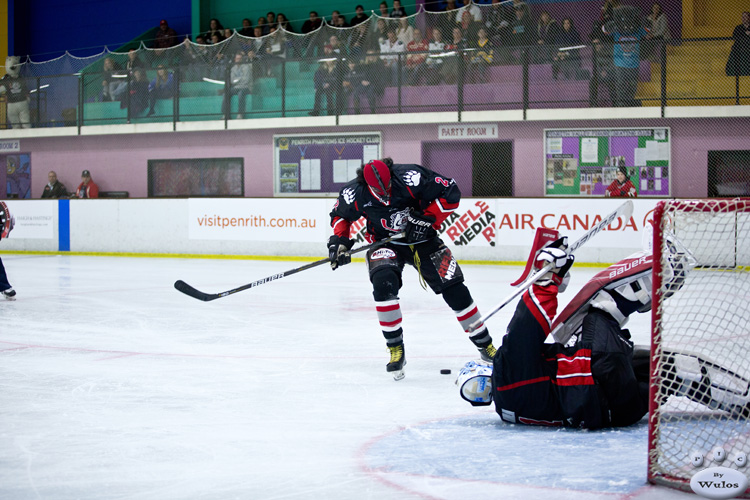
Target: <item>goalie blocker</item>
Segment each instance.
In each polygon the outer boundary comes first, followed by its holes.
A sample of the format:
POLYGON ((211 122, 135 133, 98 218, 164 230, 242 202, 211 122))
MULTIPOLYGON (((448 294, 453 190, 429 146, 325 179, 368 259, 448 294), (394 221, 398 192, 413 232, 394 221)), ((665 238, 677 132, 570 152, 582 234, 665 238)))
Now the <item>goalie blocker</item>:
MULTIPOLYGON (((627 426, 638 421, 648 412, 649 348, 634 348, 628 329, 623 328, 632 312, 649 312, 651 305, 651 285, 652 257, 646 252, 628 257, 599 273, 584 286, 555 320, 558 288, 553 280, 543 287, 537 283, 524 293, 492 364, 472 361, 462 369, 457 380, 461 397, 476 406, 494 404, 503 421, 519 424, 594 428, 627 426), (553 344, 543 342, 550 332, 554 338, 553 344)), ((747 379, 708 361, 686 353, 672 352, 675 368, 661 372, 662 379, 669 381, 662 394, 663 401, 670 396, 683 396, 709 407, 747 416, 749 405, 747 379)), ((678 292, 690 267, 677 255, 669 261, 674 268, 670 290, 678 292)), ((536 244, 529 260, 541 253, 536 244)))

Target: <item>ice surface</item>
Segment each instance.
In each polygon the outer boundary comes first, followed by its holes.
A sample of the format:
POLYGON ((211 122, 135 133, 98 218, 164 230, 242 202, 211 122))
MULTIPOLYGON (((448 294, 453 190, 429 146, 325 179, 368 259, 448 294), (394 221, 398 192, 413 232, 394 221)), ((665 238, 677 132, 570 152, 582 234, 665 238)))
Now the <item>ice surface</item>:
MULTIPOLYGON (((298 262, 269 261, 6 255, 2 257, 19 300, 0 303, 0 499, 405 499, 514 498, 535 499, 688 498, 685 494, 646 485, 646 421, 627 429, 593 432, 520 427, 503 424, 491 409, 470 407, 459 397, 453 381, 460 366, 478 355, 441 298, 420 288, 416 273, 407 268, 401 298, 408 363, 405 379, 397 383, 384 371, 388 356, 378 325, 364 263, 356 263, 333 272, 326 265, 209 303, 199 302, 172 289, 173 282, 179 278, 206 292, 219 292, 302 264, 298 262), (441 368, 452 368, 453 375, 440 375, 441 368)), ((508 285, 521 273, 520 267, 463 266, 470 290, 481 310, 488 310, 513 291, 508 285)), ((598 268, 575 268, 569 291, 561 297, 561 307, 598 268)), ((648 342, 649 315, 639 315, 629 326, 639 344, 648 342)), ((494 316, 488 324, 498 343, 515 305, 494 316)))

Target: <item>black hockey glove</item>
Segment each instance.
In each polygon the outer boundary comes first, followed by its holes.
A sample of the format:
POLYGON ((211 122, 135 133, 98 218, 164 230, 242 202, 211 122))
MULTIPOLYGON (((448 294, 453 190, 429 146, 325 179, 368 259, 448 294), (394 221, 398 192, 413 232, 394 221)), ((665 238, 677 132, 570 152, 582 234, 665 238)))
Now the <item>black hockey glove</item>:
POLYGON ((351 257, 347 252, 352 248, 354 241, 348 238, 343 238, 333 234, 328 241, 329 258, 332 270, 334 270, 341 266, 345 265, 351 262, 351 257))
POLYGON ((417 243, 425 240, 428 238, 427 234, 435 220, 434 218, 411 211, 408 216, 407 223, 405 227, 405 243, 417 243))

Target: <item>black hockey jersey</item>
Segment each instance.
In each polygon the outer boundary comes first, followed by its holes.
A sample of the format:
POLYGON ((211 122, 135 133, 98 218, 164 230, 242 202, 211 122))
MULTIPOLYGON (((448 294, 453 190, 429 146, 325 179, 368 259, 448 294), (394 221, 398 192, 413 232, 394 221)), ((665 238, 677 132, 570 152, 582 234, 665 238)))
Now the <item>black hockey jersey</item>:
POLYGON ((440 175, 424 167, 414 164, 394 164, 392 168, 390 201, 387 206, 383 204, 368 191, 367 186, 354 180, 350 182, 342 189, 330 215, 334 234, 343 237, 350 237, 350 225, 361 217, 366 217, 368 240, 374 241, 385 239, 402 231, 405 227, 409 211, 413 210, 435 218, 431 236, 436 236, 441 223, 458 207, 461 194, 455 180, 440 175))

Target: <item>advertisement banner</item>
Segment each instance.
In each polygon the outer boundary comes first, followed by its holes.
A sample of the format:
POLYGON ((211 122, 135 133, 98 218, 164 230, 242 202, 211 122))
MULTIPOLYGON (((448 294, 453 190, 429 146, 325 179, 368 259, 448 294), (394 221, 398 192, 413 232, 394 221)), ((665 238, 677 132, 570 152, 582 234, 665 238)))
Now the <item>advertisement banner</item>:
POLYGON ((189 202, 189 212, 188 239, 210 240, 278 241, 289 242, 324 242, 330 233, 329 213, 335 201, 326 199, 306 200, 284 199, 225 199, 191 198, 189 202))
POLYGON ((15 220, 15 225, 9 237, 15 239, 51 239, 55 238, 55 224, 58 213, 58 203, 55 201, 42 201, 38 200, 20 201, 6 200, 9 209, 15 220))

